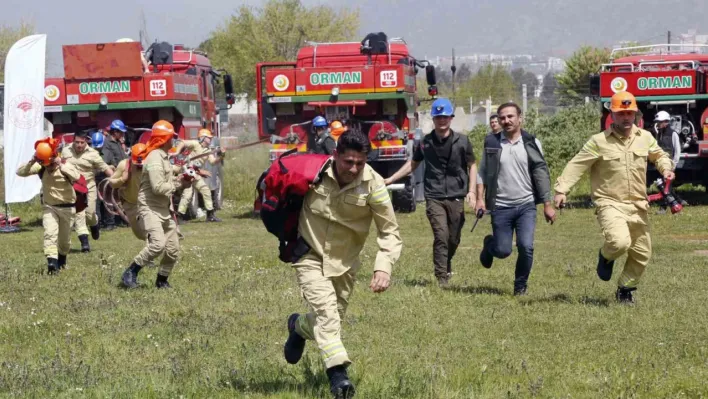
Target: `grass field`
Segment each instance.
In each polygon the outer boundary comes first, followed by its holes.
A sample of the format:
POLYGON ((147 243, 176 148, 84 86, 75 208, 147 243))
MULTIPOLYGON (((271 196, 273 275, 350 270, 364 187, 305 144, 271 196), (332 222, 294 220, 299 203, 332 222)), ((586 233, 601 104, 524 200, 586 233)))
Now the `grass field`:
MULTIPOLYGON (((512 297, 514 254, 487 271, 477 263, 482 237, 491 230, 486 217, 472 235, 470 215, 453 266, 455 273, 450 290, 438 289, 432 274, 432 234, 423 211, 398 216, 405 248, 394 270, 391 290, 378 296, 367 291, 376 249, 373 234, 362 256, 363 266, 343 328, 343 340, 354 362, 349 372, 358 388, 357 398, 524 398, 528 397, 577 398, 708 397, 708 208, 695 206, 676 216, 651 214, 654 255, 637 294, 638 302, 633 308, 614 303, 615 283, 600 282, 593 271, 601 236, 591 209, 567 209, 554 226, 539 224, 536 237, 536 256, 527 297, 512 297)), ((327 381, 315 346, 309 342, 301 364, 289 366, 282 357, 287 315, 305 310, 291 269, 277 260, 277 243, 258 220, 246 216, 252 196, 253 178, 263 167, 262 150, 256 149, 229 161, 228 207, 218 214, 225 220, 221 225, 193 222, 183 226, 182 257, 170 280, 174 290, 154 290, 155 268, 145 268, 138 278, 145 286, 129 292, 118 287, 121 273, 143 245, 126 228, 104 233, 90 254, 70 253, 68 270, 55 277, 45 276, 41 226, 30 223, 23 232, 0 237, 0 397, 161 397, 329 398, 327 381)), ((37 217, 36 205, 26 205, 18 210, 28 223, 37 217)), ((73 249, 80 246, 74 234, 73 249)))

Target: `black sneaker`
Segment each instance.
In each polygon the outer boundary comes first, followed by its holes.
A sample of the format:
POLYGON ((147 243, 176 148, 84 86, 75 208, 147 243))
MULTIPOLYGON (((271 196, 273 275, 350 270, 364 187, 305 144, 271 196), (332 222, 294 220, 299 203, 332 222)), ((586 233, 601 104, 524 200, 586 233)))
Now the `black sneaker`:
POLYGON ((155 284, 156 288, 161 289, 165 288, 167 289, 172 288, 169 283, 168 281, 168 277, 167 276, 163 276, 158 274, 156 279, 156 283, 155 284))
POLYGON ((636 290, 636 288, 617 287, 616 295, 616 299, 619 303, 624 304, 634 304, 635 302, 632 292, 636 290))
POLYGON ((209 211, 207 211, 207 215, 206 220, 208 222, 221 222, 221 219, 217 218, 215 215, 215 211, 213 210, 209 211))
POLYGON ((437 277, 438 284, 440 288, 449 288, 449 279, 450 279, 448 275, 445 276, 437 277))
POLYGON ((483 242, 483 247, 480 253, 480 257, 479 257, 481 265, 486 268, 491 268, 493 263, 493 257, 488 248, 490 244, 493 239, 493 235, 486 235, 483 242))
POLYGON ((297 320, 300 315, 296 313, 292 313, 287 320, 287 326, 289 334, 288 338, 284 346, 284 357, 289 364, 294 364, 298 363, 302 356, 306 344, 306 340, 296 332, 295 327, 297 320))
POLYGON ((514 296, 522 296, 527 295, 527 286, 522 286, 524 287, 514 287, 514 296))
POLYGON ((123 285, 127 288, 137 288, 138 286, 137 277, 139 272, 142 267, 133 262, 124 272, 122 276, 122 281, 123 285))
POLYGON ((614 260, 611 261, 606 259, 602 254, 601 249, 598 255, 597 274, 601 280, 605 281, 609 281, 611 278, 614 264, 614 260))
POLYGON ((96 226, 90 226, 91 237, 95 240, 98 240, 100 237, 100 229, 98 225, 94 225, 96 226))
POLYGON ((59 271, 58 264, 58 260, 53 258, 47 258, 48 275, 52 275, 57 274, 59 271))
POLYGON ((326 370, 326 373, 330 381, 330 390, 335 399, 348 399, 353 398, 355 391, 353 383, 349 380, 345 366, 340 365, 332 367, 326 370))
POLYGON ((86 253, 90 252, 90 246, 88 238, 88 235, 84 234, 85 235, 79 235, 78 237, 80 241, 81 245, 81 251, 82 253, 86 253))
POLYGON ((57 264, 58 270, 64 269, 66 266, 67 255, 63 255, 59 254, 58 257, 58 262, 57 264))

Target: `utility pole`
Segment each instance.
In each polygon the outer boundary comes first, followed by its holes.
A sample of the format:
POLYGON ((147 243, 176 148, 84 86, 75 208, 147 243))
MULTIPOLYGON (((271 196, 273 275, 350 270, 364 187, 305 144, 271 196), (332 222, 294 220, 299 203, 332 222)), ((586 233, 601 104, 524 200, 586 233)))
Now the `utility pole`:
POLYGON ((669 45, 667 49, 668 53, 671 53, 671 33, 670 29, 667 33, 667 42, 669 45))
POLYGON ((526 114, 527 110, 527 84, 522 84, 522 89, 523 107, 522 105, 523 114, 526 114))
POLYGON ((491 95, 486 101, 486 113, 485 111, 486 117, 486 121, 488 122, 491 116, 491 105, 492 107, 491 95))
POLYGON ((456 49, 452 48, 452 63, 451 67, 452 77, 452 92, 453 90, 452 100, 453 106, 456 106, 455 98, 456 96, 456 87, 455 80, 456 68, 457 70, 455 63, 455 50, 456 49))

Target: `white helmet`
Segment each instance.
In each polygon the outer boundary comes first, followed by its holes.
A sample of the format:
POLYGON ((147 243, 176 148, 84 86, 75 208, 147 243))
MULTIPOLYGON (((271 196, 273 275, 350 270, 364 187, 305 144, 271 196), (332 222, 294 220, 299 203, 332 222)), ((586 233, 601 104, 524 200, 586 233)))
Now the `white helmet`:
POLYGON ((666 121, 670 121, 671 119, 671 117, 669 113, 665 111, 659 111, 655 116, 654 121, 657 122, 666 121))

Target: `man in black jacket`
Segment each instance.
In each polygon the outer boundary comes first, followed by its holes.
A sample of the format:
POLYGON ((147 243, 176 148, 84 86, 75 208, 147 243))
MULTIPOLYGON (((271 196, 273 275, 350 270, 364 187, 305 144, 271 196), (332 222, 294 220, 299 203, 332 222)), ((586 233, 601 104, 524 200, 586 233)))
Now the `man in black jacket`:
POLYGON ((447 287, 451 274, 451 263, 461 239, 461 232, 465 222, 464 205, 465 199, 470 207, 474 206, 477 170, 472 146, 467 136, 454 132, 450 126, 453 116, 453 107, 449 100, 440 97, 432 105, 431 113, 435 129, 421 140, 421 144, 414 151, 413 158, 384 182, 388 185, 409 174, 417 168, 421 163, 425 161, 424 190, 426 202, 426 213, 434 233, 433 254, 434 272, 440 286, 447 287))
POLYGON ((493 234, 485 237, 483 248, 480 255, 480 262, 486 268, 491 268, 494 257, 502 259, 510 256, 512 249, 513 234, 515 230, 517 246, 519 253, 516 264, 514 287, 514 295, 524 295, 527 290, 527 281, 533 264, 534 236, 536 221, 536 205, 543 202, 545 219, 552 224, 555 220, 555 211, 552 204, 549 170, 542 153, 540 142, 521 128, 521 109, 517 104, 508 103, 500 106, 497 111, 504 131, 486 136, 483 155, 479 170, 477 192, 477 210, 490 210, 491 214, 493 234))
MULTIPOLYGON (((109 127, 109 131, 102 149, 102 156, 105 163, 116 168, 121 161, 127 158, 127 154, 125 153, 121 142, 127 130, 124 123, 120 120, 114 120, 109 127)), ((117 223, 114 215, 104 210, 105 219, 104 222, 106 230, 113 230, 117 224, 125 225, 119 217, 117 223)))

